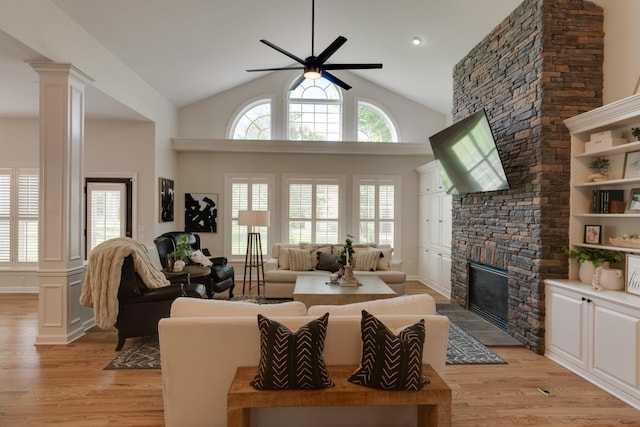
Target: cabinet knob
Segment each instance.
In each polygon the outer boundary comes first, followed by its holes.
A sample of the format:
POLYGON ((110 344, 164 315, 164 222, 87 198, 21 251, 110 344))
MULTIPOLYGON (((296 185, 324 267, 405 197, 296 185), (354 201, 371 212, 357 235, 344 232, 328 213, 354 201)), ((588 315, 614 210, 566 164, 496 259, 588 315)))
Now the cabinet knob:
POLYGON ((591 299, 584 297, 581 298, 582 301, 586 301, 587 303, 591 303, 592 301, 591 299))

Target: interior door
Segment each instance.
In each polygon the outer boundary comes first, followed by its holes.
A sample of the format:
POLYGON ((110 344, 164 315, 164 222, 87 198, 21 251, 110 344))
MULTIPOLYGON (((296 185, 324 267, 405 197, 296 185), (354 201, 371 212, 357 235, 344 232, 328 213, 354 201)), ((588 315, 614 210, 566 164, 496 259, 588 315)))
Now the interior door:
POLYGON ((130 184, 130 180, 91 180, 87 179, 86 204, 86 250, 87 254, 96 246, 106 240, 117 237, 132 237, 130 184))

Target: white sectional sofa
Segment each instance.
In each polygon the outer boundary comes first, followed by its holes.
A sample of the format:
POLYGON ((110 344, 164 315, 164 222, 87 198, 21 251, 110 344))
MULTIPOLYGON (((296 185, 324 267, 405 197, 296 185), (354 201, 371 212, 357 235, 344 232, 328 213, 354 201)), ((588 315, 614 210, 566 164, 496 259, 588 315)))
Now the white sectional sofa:
MULTIPOLYGON (((226 395, 236 370, 239 366, 258 366, 260 350, 257 312, 278 321, 293 330, 326 313, 330 314, 323 355, 327 365, 358 365, 361 355, 361 310, 365 309, 376 316, 391 328, 402 328, 425 318, 426 336, 422 361, 431 365, 440 376, 444 379, 449 322, 447 317, 435 314, 435 302, 429 295, 421 294, 340 306, 315 306, 308 309, 300 302, 261 305, 244 302, 179 298, 173 303, 171 317, 159 320, 159 329, 165 423, 167 427, 197 426, 220 427, 226 426, 226 395)), ((355 426, 411 426, 416 424, 415 407, 333 407, 329 408, 273 408, 252 410, 252 425, 264 427, 282 427, 295 426, 316 427, 329 425, 342 427, 355 426)))
MULTIPOLYGON (((297 244, 273 243, 268 259, 265 263, 265 282, 264 297, 269 298, 292 298, 296 280, 299 274, 312 275, 330 275, 331 271, 318 269, 317 251, 336 255, 342 249, 343 244, 328 245, 303 243, 297 244), (297 271, 291 269, 288 261, 282 261, 288 249, 304 249, 309 250, 312 270, 297 271)), ((377 276, 382 280, 399 295, 404 295, 405 291, 404 283, 407 275, 401 270, 401 262, 393 259, 393 249, 388 245, 379 245, 375 243, 369 244, 353 244, 356 254, 354 275, 359 276, 377 276), (359 250, 378 250, 383 254, 373 272, 358 270, 357 256, 359 250)))

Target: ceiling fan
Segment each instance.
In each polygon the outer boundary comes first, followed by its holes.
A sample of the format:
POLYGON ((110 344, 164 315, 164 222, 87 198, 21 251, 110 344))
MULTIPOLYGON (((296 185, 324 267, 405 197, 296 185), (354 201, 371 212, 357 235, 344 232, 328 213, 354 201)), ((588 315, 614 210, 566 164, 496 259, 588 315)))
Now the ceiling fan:
POLYGON ((311 55, 304 59, 299 58, 265 39, 259 41, 280 52, 301 64, 301 66, 296 66, 276 68, 250 69, 245 71, 252 72, 286 70, 300 69, 304 70, 303 74, 291 85, 290 90, 294 90, 306 79, 317 79, 322 77, 348 91, 352 87, 327 71, 330 70, 367 69, 381 69, 383 64, 379 63, 349 64, 331 64, 325 63, 347 40, 344 36, 339 36, 323 51, 317 56, 314 55, 315 11, 315 0, 312 0, 312 22, 311 55))

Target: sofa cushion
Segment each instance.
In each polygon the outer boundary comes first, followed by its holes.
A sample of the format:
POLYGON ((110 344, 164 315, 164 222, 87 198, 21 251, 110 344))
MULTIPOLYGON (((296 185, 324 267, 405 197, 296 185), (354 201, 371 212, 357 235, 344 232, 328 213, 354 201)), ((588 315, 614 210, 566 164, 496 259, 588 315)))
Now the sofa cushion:
POLYGON ((382 390, 421 390, 430 380, 422 374, 422 358, 425 339, 425 323, 424 318, 417 322, 400 330, 397 335, 381 321, 363 309, 361 322, 362 342, 362 350, 361 365, 351 376, 348 380, 352 383, 382 390))
POLYGON ((289 255, 289 248, 280 247, 279 251, 278 260, 278 268, 280 269, 287 270, 290 268, 289 255))
POLYGON ((275 243, 272 245, 271 252, 271 257, 274 258, 278 258, 280 253, 280 249, 283 248, 297 248, 301 247, 297 244, 283 243, 275 243))
POLYGON ((258 314, 258 325, 260 332, 260 360, 255 378, 251 381, 251 385, 257 389, 264 390, 289 389, 315 389, 335 386, 329 377, 323 357, 324 344, 328 322, 329 314, 327 313, 319 318, 311 321, 294 332, 281 323, 258 314))
POLYGON ((309 307, 307 311, 307 315, 312 316, 318 316, 327 312, 334 316, 353 315, 359 315, 364 309, 370 313, 378 316, 383 315, 410 315, 415 314, 419 315, 432 314, 436 314, 436 309, 435 300, 429 294, 419 294, 415 295, 406 295, 393 298, 367 301, 363 302, 341 305, 317 305, 309 307))
POLYGON ((287 302, 276 304, 258 304, 249 302, 191 298, 181 297, 172 302, 170 316, 173 317, 217 317, 240 316, 253 316, 260 314, 274 316, 304 316, 306 313, 306 307, 302 302, 296 301, 287 302))
POLYGON ((324 252, 317 252, 317 263, 316 270, 328 271, 333 273, 339 271, 340 267, 335 256, 330 253, 324 252))
POLYGON ((289 269, 292 271, 308 271, 312 270, 311 260, 310 256, 310 252, 306 249, 293 249, 288 249, 289 253, 289 269))
POLYGON ((377 267, 379 259, 380 259, 381 251, 376 249, 368 249, 364 250, 356 251, 355 256, 355 263, 354 261, 355 270, 364 271, 375 271, 377 267))
POLYGON ((381 248, 380 250, 381 254, 377 265, 376 270, 381 271, 386 271, 390 270, 391 266, 392 256, 394 249, 392 248, 381 248))

